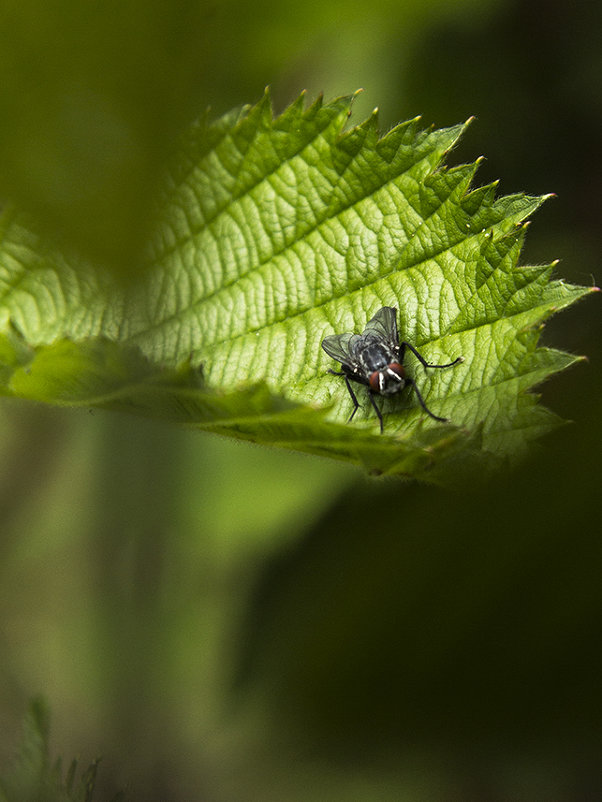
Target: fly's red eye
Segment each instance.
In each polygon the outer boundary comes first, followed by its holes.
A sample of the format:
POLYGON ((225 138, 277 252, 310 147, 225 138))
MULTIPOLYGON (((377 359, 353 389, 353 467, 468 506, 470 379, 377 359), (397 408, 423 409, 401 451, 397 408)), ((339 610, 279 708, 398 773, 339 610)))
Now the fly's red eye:
POLYGON ((369 384, 371 389, 376 392, 380 392, 380 371, 375 371, 370 374, 369 380, 369 384))
POLYGON ((403 366, 398 363, 391 363, 387 366, 389 370, 397 375, 401 378, 405 378, 405 370, 403 366))

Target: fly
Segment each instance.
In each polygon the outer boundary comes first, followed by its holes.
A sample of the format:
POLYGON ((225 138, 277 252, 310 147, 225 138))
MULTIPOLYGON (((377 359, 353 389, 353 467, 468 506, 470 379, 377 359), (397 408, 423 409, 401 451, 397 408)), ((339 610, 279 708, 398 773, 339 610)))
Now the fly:
POLYGON ((381 435, 383 431, 383 417, 374 399, 374 395, 394 395, 407 386, 412 387, 423 410, 434 420, 445 422, 449 419, 435 415, 427 406, 414 380, 406 375, 403 362, 406 349, 409 349, 425 368, 445 368, 453 366, 464 360, 460 356, 450 363, 441 365, 429 364, 409 341, 399 342, 396 316, 397 310, 391 307, 382 307, 367 324, 362 334, 349 333, 327 336, 322 342, 322 347, 329 356, 341 363, 341 371, 328 370, 332 375, 343 376, 354 406, 348 422, 352 420, 359 406, 358 400, 350 382, 353 381, 369 387, 369 398, 379 420, 381 435))

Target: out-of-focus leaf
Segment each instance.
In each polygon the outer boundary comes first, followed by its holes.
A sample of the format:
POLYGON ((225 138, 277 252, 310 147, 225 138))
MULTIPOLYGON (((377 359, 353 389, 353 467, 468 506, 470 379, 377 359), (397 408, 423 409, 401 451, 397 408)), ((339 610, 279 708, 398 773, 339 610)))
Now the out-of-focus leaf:
POLYGON ((202 4, 192 0, 131 0, 121 3, 82 3, 77 0, 6 0, 0 20, 0 200, 11 200, 36 216, 37 226, 102 261, 120 276, 132 276, 140 268, 140 253, 148 230, 151 202, 156 186, 159 166, 171 149, 189 109, 198 103, 198 83, 204 51, 202 4))

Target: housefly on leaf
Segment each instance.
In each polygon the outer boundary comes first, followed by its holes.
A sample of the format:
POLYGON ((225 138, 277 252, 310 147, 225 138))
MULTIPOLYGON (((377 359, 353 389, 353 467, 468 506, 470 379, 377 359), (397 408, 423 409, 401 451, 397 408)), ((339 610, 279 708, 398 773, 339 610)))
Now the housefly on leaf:
POLYGON ((331 374, 343 377, 354 406, 348 422, 352 420, 359 406, 356 395, 351 385, 351 381, 367 386, 369 390, 369 398, 379 420, 381 433, 383 433, 383 421, 382 414, 375 401, 374 395, 394 395, 407 386, 412 387, 423 410, 433 419, 443 422, 448 420, 434 414, 427 406, 414 380, 406 375, 403 363, 406 349, 410 350, 425 368, 447 368, 462 362, 463 358, 459 357, 450 363, 441 365, 429 364, 411 344, 405 341, 399 342, 396 316, 397 310, 391 307, 382 307, 367 324, 362 334, 349 333, 327 336, 322 342, 322 347, 329 356, 341 363, 341 371, 328 370, 331 374))

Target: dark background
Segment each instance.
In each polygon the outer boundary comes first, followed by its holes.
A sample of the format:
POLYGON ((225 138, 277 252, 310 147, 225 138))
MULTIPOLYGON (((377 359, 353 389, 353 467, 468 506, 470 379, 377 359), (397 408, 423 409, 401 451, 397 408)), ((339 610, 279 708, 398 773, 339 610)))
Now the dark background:
MULTIPOLYGON (((490 481, 448 491, 410 483, 374 482, 328 461, 274 452, 107 413, 62 411, 4 401, 0 407, 1 472, 0 609, 0 757, 10 757, 28 699, 42 692, 53 713, 52 752, 89 760, 102 753, 102 794, 129 783, 133 799, 241 802, 248 800, 591 800, 602 798, 602 542, 599 529, 601 342, 599 299, 595 297, 551 320, 541 337, 545 344, 588 355, 589 360, 541 387, 545 404, 573 422, 542 442, 525 464, 490 481)), ((557 193, 534 218, 522 263, 545 263, 559 257, 558 275, 579 284, 599 282, 602 103, 602 6, 584 2, 427 2, 239 3, 124 3, 117 18, 73 20, 70 3, 29 4, 5 14, 0 35, 12 89, 0 95, 3 128, 0 155, 7 166, 2 192, 28 206, 54 231, 58 227, 121 269, 145 228, 138 200, 147 194, 148 178, 182 126, 210 104, 213 115, 258 98, 269 83, 279 112, 306 87, 310 99, 364 90, 355 103, 358 122, 379 104, 383 129, 416 114, 440 127, 477 115, 451 162, 486 156, 476 181, 501 179, 500 192, 557 193), (76 190, 98 147, 89 145, 92 129, 109 148, 116 131, 129 131, 130 158, 82 201, 76 190), (78 86, 71 114, 62 114, 66 77, 78 86), (101 207, 112 238, 89 223, 101 207), (83 154, 79 163, 63 156, 65 142, 83 154), (125 210, 111 219, 111 199, 116 192, 125 210), (47 127, 32 123, 31 107, 46 114, 47 127), (88 47, 76 48, 81 24, 88 30, 88 47), (93 121, 105 110, 100 136, 93 121)))

